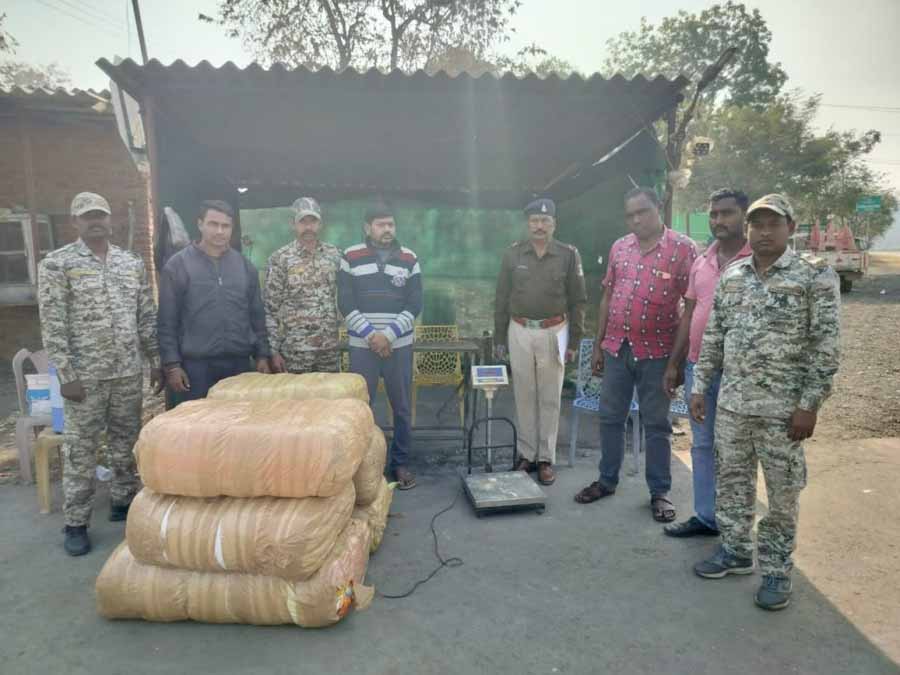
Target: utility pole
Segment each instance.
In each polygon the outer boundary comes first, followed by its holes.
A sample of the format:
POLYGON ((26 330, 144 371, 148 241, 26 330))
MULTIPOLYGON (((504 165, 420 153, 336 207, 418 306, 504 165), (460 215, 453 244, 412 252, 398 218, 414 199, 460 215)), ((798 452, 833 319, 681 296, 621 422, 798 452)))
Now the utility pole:
POLYGON ((668 166, 663 213, 671 220, 675 186, 671 175, 680 169, 686 136, 686 130, 693 118, 702 93, 719 75, 732 59, 737 55, 738 51, 737 47, 728 47, 719 57, 716 62, 707 66, 696 86, 691 100, 680 121, 676 126, 674 108, 667 119, 668 135, 666 150, 668 166))
POLYGON ((148 55, 139 4, 139 0, 132 0, 132 4, 142 57, 142 61, 145 66, 148 62, 148 55))

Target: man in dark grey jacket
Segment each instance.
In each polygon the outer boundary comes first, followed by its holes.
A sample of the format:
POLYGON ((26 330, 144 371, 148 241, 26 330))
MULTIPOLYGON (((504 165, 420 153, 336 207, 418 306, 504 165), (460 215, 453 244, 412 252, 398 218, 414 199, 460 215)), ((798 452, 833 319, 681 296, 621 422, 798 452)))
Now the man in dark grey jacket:
POLYGON ((219 380, 251 370, 251 358, 255 359, 257 372, 270 373, 269 350, 257 270, 244 256, 230 247, 234 213, 226 202, 208 201, 202 204, 198 225, 201 240, 187 247, 168 260, 160 276, 158 327, 161 360, 166 372, 166 381, 175 403, 205 397, 210 388, 219 380))

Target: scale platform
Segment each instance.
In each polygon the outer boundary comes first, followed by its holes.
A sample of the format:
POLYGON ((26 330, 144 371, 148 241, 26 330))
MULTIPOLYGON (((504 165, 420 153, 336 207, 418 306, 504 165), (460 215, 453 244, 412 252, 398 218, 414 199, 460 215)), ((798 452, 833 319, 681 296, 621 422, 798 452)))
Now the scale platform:
POLYGON ((525 510, 535 510, 540 513, 544 511, 546 503, 546 495, 537 483, 524 471, 508 471, 504 472, 470 474, 463 478, 465 489, 478 517, 490 512, 525 510))
POLYGON ((487 417, 473 420, 467 439, 467 474, 463 478, 465 489, 478 517, 491 512, 504 512, 520 510, 535 510, 540 513, 544 512, 547 496, 528 474, 522 471, 493 472, 492 451, 503 448, 511 448, 515 465, 517 442, 516 426, 509 418, 492 416, 492 403, 495 392, 509 383, 506 366, 502 364, 473 366, 471 372, 472 387, 484 391, 487 403, 487 417), (510 427, 513 442, 500 445, 492 443, 492 424, 495 420, 510 427), (484 473, 472 474, 473 454, 474 450, 486 450, 487 460, 484 473), (477 446, 473 444, 475 431, 484 424, 486 431, 485 445, 477 446))

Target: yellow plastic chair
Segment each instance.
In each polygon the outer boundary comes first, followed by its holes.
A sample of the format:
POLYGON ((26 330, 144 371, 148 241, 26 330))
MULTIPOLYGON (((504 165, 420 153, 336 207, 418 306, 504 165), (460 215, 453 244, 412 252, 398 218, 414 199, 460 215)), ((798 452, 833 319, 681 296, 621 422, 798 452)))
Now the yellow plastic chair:
MULTIPOLYGON (((457 388, 460 425, 465 427, 464 410, 464 390, 462 386, 463 379, 461 354, 457 352, 439 352, 417 351, 413 358, 413 380, 411 401, 412 413, 412 426, 416 424, 416 411, 417 391, 419 386, 452 386, 457 388)), ((458 325, 415 325, 415 339, 420 348, 430 342, 442 342, 455 341, 459 339, 458 325)))

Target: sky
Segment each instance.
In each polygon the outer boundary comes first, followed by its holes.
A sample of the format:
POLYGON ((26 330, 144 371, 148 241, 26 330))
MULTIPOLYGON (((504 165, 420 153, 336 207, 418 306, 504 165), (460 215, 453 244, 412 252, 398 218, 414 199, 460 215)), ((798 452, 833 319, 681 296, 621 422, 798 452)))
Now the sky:
MULTIPOLYGON (((874 128, 882 132, 883 140, 869 157, 873 168, 886 174, 892 187, 900 191, 900 0, 745 0, 748 7, 759 9, 773 33, 770 59, 780 62, 790 77, 786 87, 821 94, 823 105, 818 120, 820 127, 863 131, 874 128)), ((109 82, 93 62, 99 57, 128 56, 140 60, 140 51, 130 10, 131 0, 6 0, 1 11, 7 14, 6 27, 19 43, 14 59, 40 64, 56 62, 71 74, 74 87, 104 89, 109 82)), ((571 62, 582 73, 599 71, 606 54, 606 40, 623 31, 636 29, 642 16, 653 22, 682 10, 697 12, 715 3, 711 0, 630 0, 615 3, 596 0, 525 0, 514 21, 515 34, 506 49, 512 53, 525 44, 537 43, 550 53, 571 62)), ((216 0, 140 0, 149 54, 167 64, 179 58, 192 65, 204 59, 218 66, 229 60, 243 67, 253 59, 237 40, 226 37, 222 28, 197 21, 197 13, 216 14, 216 0)))

